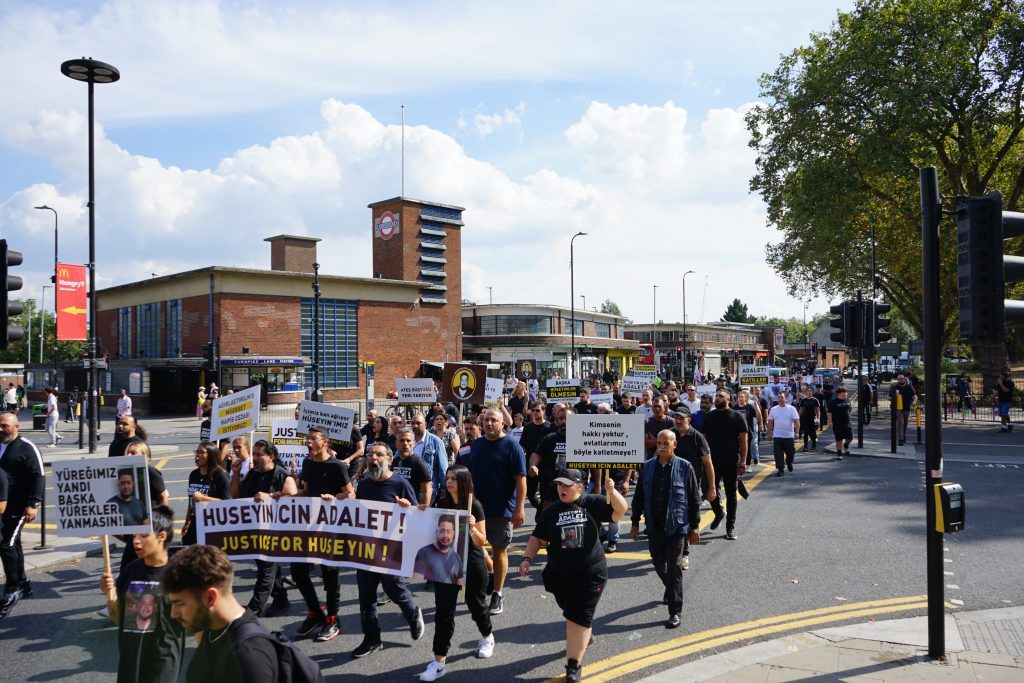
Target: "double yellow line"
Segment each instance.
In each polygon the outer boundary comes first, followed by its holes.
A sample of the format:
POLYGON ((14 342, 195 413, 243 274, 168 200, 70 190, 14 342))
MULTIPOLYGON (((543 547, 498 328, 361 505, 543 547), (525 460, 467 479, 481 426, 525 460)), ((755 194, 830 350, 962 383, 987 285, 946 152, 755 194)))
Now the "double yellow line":
MULTIPOLYGON (((627 652, 603 660, 585 663, 587 683, 603 683, 648 667, 678 659, 694 653, 761 637, 854 618, 927 609, 927 595, 852 603, 757 619, 687 635, 627 652)), ((950 603, 946 603, 946 608, 957 609, 950 603)), ((560 681, 560 677, 548 681, 560 681)))

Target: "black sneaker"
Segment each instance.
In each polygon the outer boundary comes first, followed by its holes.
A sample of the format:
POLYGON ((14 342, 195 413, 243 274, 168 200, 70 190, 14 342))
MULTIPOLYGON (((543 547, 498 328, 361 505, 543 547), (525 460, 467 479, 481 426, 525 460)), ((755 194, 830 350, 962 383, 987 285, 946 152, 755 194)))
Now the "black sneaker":
POLYGON ((777 469, 776 474, 775 476, 780 477, 782 477, 784 474, 784 470, 782 469, 777 469))
POLYGON ((665 629, 674 629, 679 627, 681 623, 680 615, 676 614, 672 614, 669 618, 665 624, 665 629))
POLYGON ((789 472, 792 472, 793 470, 793 466, 792 462, 788 463, 787 464, 787 468, 789 472))
POLYGON ((726 540, 737 540, 737 535, 736 535, 734 530, 732 529, 727 529, 725 536, 726 540))
POLYGON ((382 591, 378 591, 377 596, 376 602, 377 606, 383 606, 391 602, 391 598, 385 593, 381 590, 382 591))
POLYGON ((422 609, 417 606, 414 618, 410 623, 410 631, 413 642, 419 640, 423 635, 425 628, 422 609))
POLYGON ((497 592, 492 592, 489 610, 489 614, 494 615, 503 613, 503 596, 497 592))
POLYGON ((709 526, 710 530, 714 530, 718 528, 726 516, 724 512, 716 512, 714 519, 709 526))
POLYGON ((568 683, 580 683, 582 680, 582 667, 579 665, 574 666, 567 664, 565 668, 565 680, 568 683))
POLYGON ((307 612, 307 616, 299 626, 296 632, 297 637, 302 638, 309 637, 316 631, 322 627, 326 620, 324 612, 311 610, 307 612))
POLYGON ((314 639, 317 642, 324 642, 332 640, 340 634, 341 630, 337 623, 336 616, 329 616, 325 618, 319 632, 314 639))
POLYGON ((380 640, 372 641, 364 639, 356 649, 352 651, 352 658, 362 658, 372 653, 383 649, 383 644, 380 640))
POLYGON ((270 617, 287 612, 290 607, 290 602, 287 597, 280 597, 274 598, 271 604, 263 609, 263 616, 270 617))
POLYGON ((23 597, 23 592, 21 588, 16 588, 7 592, 2 602, 0 602, 0 622, 10 614, 14 607, 23 597))
POLYGON ((614 542, 609 542, 606 549, 606 553, 612 554, 617 552, 617 543, 613 541, 614 542))

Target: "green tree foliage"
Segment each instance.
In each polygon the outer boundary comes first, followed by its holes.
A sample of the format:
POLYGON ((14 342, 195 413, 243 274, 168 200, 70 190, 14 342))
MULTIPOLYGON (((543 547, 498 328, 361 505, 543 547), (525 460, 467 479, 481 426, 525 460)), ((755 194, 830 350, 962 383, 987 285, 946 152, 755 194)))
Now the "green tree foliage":
MULTIPOLYGON (((1004 209, 1019 210, 1024 189, 1024 111, 1021 106, 1024 87, 1024 12, 1021 0, 860 0, 852 12, 840 14, 830 31, 811 35, 809 43, 784 56, 774 72, 761 77, 763 104, 752 109, 747 118, 751 147, 757 152, 757 171, 750 185, 767 203, 769 223, 781 230, 781 239, 767 248, 768 260, 795 295, 823 294, 835 299, 851 295, 858 288, 870 291, 871 244, 874 233, 881 292, 914 330, 922 333, 922 277, 918 170, 926 166, 937 166, 946 208, 952 210, 955 196, 974 196, 998 189, 1004 193, 1004 209)), ((955 224, 948 217, 941 226, 941 309, 946 340, 957 336, 955 224)), ((974 352, 989 379, 1006 364, 1006 345, 973 342, 974 352)))
MULTIPOLYGON (((31 332, 31 340, 27 338, 9 343, 8 348, 0 351, 0 363, 14 364, 27 362, 28 356, 27 344, 32 343, 32 361, 37 364, 40 359, 39 354, 40 314, 35 300, 29 299, 23 301, 24 308, 22 313, 12 319, 12 324, 19 325, 24 328, 26 336, 31 332), (31 331, 29 321, 31 317, 31 331)), ((44 354, 43 358, 46 363, 51 363, 53 359, 54 329, 54 318, 52 313, 45 311, 41 314, 44 332, 43 347, 44 354)), ((80 360, 80 353, 87 348, 86 342, 58 342, 58 361, 80 360)))
POLYGON ((722 320, 732 322, 748 323, 753 321, 753 318, 749 315, 747 306, 736 297, 729 305, 722 316, 722 320))
POLYGON ((781 327, 784 331, 784 344, 796 344, 803 343, 805 339, 804 335, 806 330, 808 336, 813 334, 818 324, 823 324, 818 320, 808 320, 806 326, 801 318, 791 318, 765 317, 756 317, 751 320, 756 326, 764 328, 776 328, 781 327))
POLYGON ((600 306, 599 312, 609 314, 621 316, 622 314, 620 309, 618 305, 614 302, 607 298, 600 306))

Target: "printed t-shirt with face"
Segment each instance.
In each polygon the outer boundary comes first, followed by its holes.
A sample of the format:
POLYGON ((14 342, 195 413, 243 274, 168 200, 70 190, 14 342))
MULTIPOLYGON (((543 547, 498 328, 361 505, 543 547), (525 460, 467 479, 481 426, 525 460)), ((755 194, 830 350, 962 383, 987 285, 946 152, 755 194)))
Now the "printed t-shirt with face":
POLYGON ((305 495, 311 497, 319 497, 323 494, 337 495, 342 489, 350 483, 348 472, 348 466, 340 460, 334 457, 318 462, 306 457, 303 462, 300 478, 306 485, 305 495))
POLYGON ((432 482, 430 468, 422 458, 414 455, 404 460, 397 456, 393 460, 391 468, 395 474, 402 477, 408 481, 417 493, 417 500, 423 483, 432 482))
POLYGON ((605 556, 600 544, 597 524, 611 522, 612 509, 603 496, 584 494, 575 503, 567 504, 557 500, 542 511, 532 535, 548 543, 547 548, 548 561, 544 571, 559 576, 568 576, 597 570, 605 566, 605 556))
POLYGON ((542 438, 535 451, 540 457, 540 461, 538 465, 538 471, 542 495, 547 499, 551 498, 548 489, 554 478, 557 471, 565 466, 566 458, 566 435, 564 431, 556 430, 542 438))
POLYGON ((141 558, 128 564, 118 578, 116 585, 120 605, 118 682, 173 683, 177 680, 185 644, 184 632, 178 623, 171 618, 169 601, 160 589, 159 582, 164 567, 148 567, 141 558))

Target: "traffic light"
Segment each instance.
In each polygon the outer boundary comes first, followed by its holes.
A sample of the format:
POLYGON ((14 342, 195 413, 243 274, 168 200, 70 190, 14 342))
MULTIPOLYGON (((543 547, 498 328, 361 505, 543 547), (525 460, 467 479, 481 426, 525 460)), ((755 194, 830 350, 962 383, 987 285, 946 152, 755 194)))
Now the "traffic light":
POLYGON ((827 352, 828 350, 826 346, 822 346, 820 350, 821 350, 821 358, 823 362, 827 359, 827 352))
POLYGON ((20 277, 9 274, 9 267, 21 265, 24 258, 20 252, 9 250, 6 240, 0 240, 0 279, 4 284, 0 301, 0 349, 6 349, 10 341, 17 341, 24 338, 24 329, 20 326, 10 324, 11 318, 24 312, 22 303, 10 299, 9 292, 20 290, 23 283, 20 277))
POLYGON ((1024 321, 1024 302, 1005 300, 1005 284, 1024 280, 1024 257, 1003 255, 1003 240, 1024 235, 1024 214, 1016 212, 1003 212, 1000 192, 994 192, 981 197, 964 199, 957 207, 958 300, 961 336, 971 339, 986 339, 1003 341, 1007 319, 1016 322, 1024 321))
POLYGON ((812 341, 811 346, 811 353, 812 357, 816 357, 817 355, 817 343, 812 341))
POLYGON ((830 307, 830 312, 841 316, 836 319, 830 319, 830 326, 841 330, 830 335, 830 339, 844 347, 857 348, 862 344, 863 338, 862 332, 863 328, 863 307, 853 300, 848 300, 830 307))
POLYGON ((216 348, 214 342, 209 342, 204 345, 204 354, 206 361, 206 365, 207 369, 214 370, 216 366, 216 348))
POLYGON ((869 331, 869 341, 872 347, 877 347, 882 343, 888 341, 891 337, 887 329, 890 323, 889 318, 884 317, 891 309, 890 305, 872 301, 866 302, 870 310, 869 331))
POLYGON ((839 330, 830 334, 830 339, 838 344, 842 347, 848 346, 846 339, 846 312, 848 301, 843 303, 831 306, 829 310, 831 314, 840 316, 837 318, 830 318, 829 323, 830 327, 839 330))

